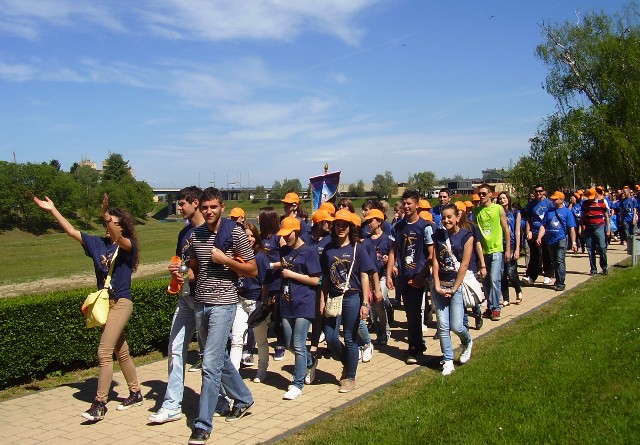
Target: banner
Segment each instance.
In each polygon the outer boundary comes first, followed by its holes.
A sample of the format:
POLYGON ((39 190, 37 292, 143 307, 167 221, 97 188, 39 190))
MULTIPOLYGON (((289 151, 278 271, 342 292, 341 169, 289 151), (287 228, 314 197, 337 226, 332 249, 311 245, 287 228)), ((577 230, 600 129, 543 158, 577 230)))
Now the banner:
POLYGON ((314 177, 308 178, 311 184, 312 194, 312 211, 317 210, 323 202, 330 201, 335 195, 337 193, 340 175, 341 171, 337 171, 314 177))

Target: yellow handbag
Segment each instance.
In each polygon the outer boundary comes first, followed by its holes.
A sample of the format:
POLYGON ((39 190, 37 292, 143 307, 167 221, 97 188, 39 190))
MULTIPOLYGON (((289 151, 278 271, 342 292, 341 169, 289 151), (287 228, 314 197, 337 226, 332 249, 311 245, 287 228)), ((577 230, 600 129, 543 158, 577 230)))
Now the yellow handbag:
POLYGON ((90 328, 103 326, 107 321, 109 310, 109 291, 112 274, 119 248, 118 246, 112 258, 108 274, 105 280, 104 287, 98 291, 90 293, 83 302, 81 310, 86 319, 86 327, 90 328))

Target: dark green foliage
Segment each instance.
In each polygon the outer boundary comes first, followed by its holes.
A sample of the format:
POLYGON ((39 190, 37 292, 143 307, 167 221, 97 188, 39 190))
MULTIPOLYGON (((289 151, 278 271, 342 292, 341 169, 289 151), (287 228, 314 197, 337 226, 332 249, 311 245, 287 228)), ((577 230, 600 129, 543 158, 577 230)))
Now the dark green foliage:
POLYGON ((395 195, 397 192, 398 187, 396 182, 391 171, 385 171, 384 175, 380 174, 375 176, 372 182, 372 190, 375 195, 382 199, 387 199, 395 195))
MULTIPOLYGON (((52 371, 73 369, 97 365, 97 349, 102 329, 86 329, 84 318, 79 309, 86 295, 96 289, 88 288, 35 296, 0 299, 0 388, 44 376, 52 371)), ((163 350, 168 338, 172 316, 177 300, 166 293, 168 278, 134 282, 132 288, 134 310, 125 332, 132 355, 140 355, 153 350, 163 350)))

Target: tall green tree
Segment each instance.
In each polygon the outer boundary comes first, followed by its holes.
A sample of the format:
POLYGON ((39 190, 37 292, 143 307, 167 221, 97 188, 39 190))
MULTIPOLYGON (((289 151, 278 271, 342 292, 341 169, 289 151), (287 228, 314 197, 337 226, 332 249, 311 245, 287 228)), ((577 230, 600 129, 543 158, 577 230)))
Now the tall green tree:
POLYGON ((365 185, 363 180, 359 179, 356 183, 353 183, 349 185, 347 191, 349 196, 356 197, 362 197, 366 195, 365 185))
POLYGON ((103 181, 113 181, 118 182, 129 177, 132 177, 131 173, 131 169, 129 165, 129 161, 125 161, 122 155, 118 153, 111 153, 105 161, 102 176, 103 181))
POLYGON ((426 171, 422 172, 415 173, 409 176, 407 184, 407 187, 413 189, 417 190, 422 196, 425 196, 429 189, 430 189, 434 186, 436 181, 435 177, 435 173, 431 171, 426 171))
POLYGON ((385 174, 379 174, 375 176, 372 182, 372 190, 374 194, 383 199, 388 199, 397 193, 397 183, 395 180, 391 171, 385 171, 385 174))
MULTIPOLYGON (((589 12, 576 23, 552 24, 543 23, 541 27, 545 41, 536 48, 536 55, 550 68, 545 83, 546 91, 556 99, 557 111, 543 121, 531 143, 530 158, 538 165, 539 181, 549 188, 572 185, 573 167, 575 163, 577 184, 588 185, 592 183, 617 184, 637 181, 640 175, 640 14, 635 2, 623 7, 620 12, 610 16, 602 12, 589 12)), ((521 160, 526 164, 530 164, 530 160, 521 160)))

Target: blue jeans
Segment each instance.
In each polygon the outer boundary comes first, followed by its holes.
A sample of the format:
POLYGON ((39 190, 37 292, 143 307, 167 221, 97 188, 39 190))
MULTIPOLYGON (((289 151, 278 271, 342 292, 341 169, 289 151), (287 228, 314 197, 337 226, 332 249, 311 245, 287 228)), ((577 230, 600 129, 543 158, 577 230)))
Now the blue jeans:
POLYGON ((422 316, 422 304, 424 293, 424 288, 416 288, 410 285, 405 281, 398 280, 399 285, 401 282, 401 291, 404 299, 408 330, 408 339, 409 353, 413 354, 425 351, 426 345, 422 335, 422 327, 423 323, 422 316))
POLYGON ((445 361, 454 359, 450 331, 453 331, 460 339, 463 345, 467 345, 472 340, 469 331, 463 324, 463 317, 465 313, 462 293, 460 289, 450 298, 445 297, 434 291, 432 293, 436 308, 437 321, 440 345, 445 361))
POLYGON ((285 347, 294 353, 295 360, 293 385, 301 389, 304 387, 304 380, 307 369, 313 365, 314 359, 307 349, 306 344, 307 337, 311 323, 311 319, 303 318, 282 318, 283 333, 285 340, 285 347))
POLYGON ((342 307, 342 315, 335 317, 325 317, 324 330, 327 343, 334 358, 342 362, 344 369, 344 374, 346 378, 355 378, 356 374, 359 357, 359 348, 357 344, 357 339, 360 317, 361 295, 357 293, 353 293, 344 296, 342 307), (344 344, 340 341, 339 334, 341 324, 342 325, 344 334, 344 344))
POLYGON ((567 246, 567 241, 568 240, 564 239, 555 244, 547 244, 552 263, 552 266, 555 273, 555 286, 565 286, 566 268, 566 262, 565 262, 567 246))
POLYGON ((201 428, 209 432, 213 429, 212 420, 215 409, 218 402, 221 385, 228 397, 234 400, 234 406, 244 407, 253 403, 252 395, 232 363, 226 349, 227 341, 235 316, 237 308, 236 304, 219 305, 207 304, 196 302, 195 307, 196 324, 201 337, 205 342, 202 370, 202 384, 199 405, 199 413, 193 424, 194 428, 201 428))
POLYGON ((488 297, 488 303, 490 311, 500 311, 501 307, 500 303, 504 257, 504 252, 496 252, 491 254, 485 254, 484 256, 487 269, 487 276, 484 281, 485 288, 485 292, 488 297))
POLYGON ((603 224, 602 226, 586 226, 583 232, 583 235, 586 241, 586 245, 589 257, 590 268, 590 272, 594 273, 597 272, 596 259, 596 251, 600 257, 600 266, 602 270, 606 270, 608 266, 607 261, 607 247, 605 237, 605 228, 603 224))
POLYGON ((181 408, 184 390, 184 372, 188 346, 193 335, 196 325, 193 297, 186 297, 180 296, 173 317, 169 339, 168 352, 168 381, 163 403, 162 408, 174 410, 181 408))

